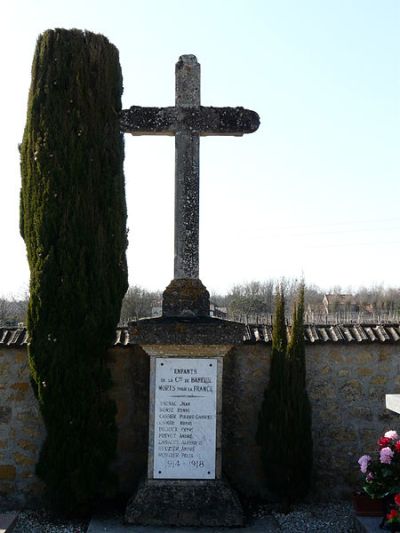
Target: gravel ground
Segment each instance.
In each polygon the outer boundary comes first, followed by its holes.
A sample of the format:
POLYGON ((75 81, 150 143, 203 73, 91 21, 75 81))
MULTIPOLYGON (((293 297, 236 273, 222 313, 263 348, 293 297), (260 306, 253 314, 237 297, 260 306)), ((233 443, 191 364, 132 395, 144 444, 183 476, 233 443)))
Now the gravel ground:
POLYGON ((346 503, 302 505, 298 505, 294 507, 293 512, 286 515, 272 512, 272 514, 280 526, 281 531, 294 533, 312 532, 349 533, 355 531, 353 525, 354 516, 351 503, 346 503))
POLYGON ((12 531, 12 533, 84 533, 87 531, 88 521, 71 520, 62 520, 43 510, 39 510, 35 511, 21 511, 18 516, 15 527, 12 531))
MULTIPOLYGON (((326 532, 335 533, 354 533, 352 505, 347 502, 328 504, 299 504, 294 506, 292 512, 288 514, 276 512, 271 505, 258 506, 251 511, 251 522, 271 514, 279 525, 280 531, 290 533, 326 532)), ((42 510, 37 511, 22 511, 19 515, 13 533, 86 533, 89 521, 73 521, 61 520, 42 510)), ((240 529, 231 530, 227 531, 236 531, 240 533, 240 529)), ((175 530, 179 533, 179 527, 175 530)), ((251 531, 251 525, 248 530, 251 531)))

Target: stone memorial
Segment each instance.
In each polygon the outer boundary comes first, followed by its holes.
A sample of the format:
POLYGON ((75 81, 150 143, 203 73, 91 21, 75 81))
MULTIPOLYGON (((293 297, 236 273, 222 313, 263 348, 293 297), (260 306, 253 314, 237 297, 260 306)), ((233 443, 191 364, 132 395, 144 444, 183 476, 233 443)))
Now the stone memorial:
POLYGON ((244 325, 210 317, 209 293, 199 278, 199 137, 210 135, 226 135, 241 136, 255 131, 259 125, 258 113, 241 108, 206 107, 200 106, 200 66, 194 55, 183 55, 176 65, 176 106, 163 108, 134 106, 121 112, 121 130, 132 135, 175 135, 175 237, 174 278, 163 293, 162 317, 129 323, 130 342, 140 345, 150 358, 150 392, 148 462, 147 475, 128 503, 124 520, 130 524, 188 526, 243 526, 243 513, 237 496, 222 475, 221 441, 222 435, 222 385, 223 359, 234 346, 243 342, 244 325))
POLYGON ((149 439, 154 442, 153 458, 153 478, 158 479, 215 479, 216 419, 217 359, 157 358, 155 371, 153 371, 155 407, 153 412, 154 418, 150 427, 155 429, 149 439))

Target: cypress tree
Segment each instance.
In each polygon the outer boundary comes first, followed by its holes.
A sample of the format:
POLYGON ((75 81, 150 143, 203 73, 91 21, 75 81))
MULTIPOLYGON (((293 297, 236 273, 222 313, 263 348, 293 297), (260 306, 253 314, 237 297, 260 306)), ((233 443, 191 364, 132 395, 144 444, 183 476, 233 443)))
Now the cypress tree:
POLYGON ((96 494, 109 488, 112 481, 108 466, 115 453, 116 440, 115 405, 106 395, 112 383, 106 364, 106 351, 113 341, 123 296, 127 288, 127 270, 125 252, 127 244, 123 165, 124 149, 118 114, 121 109, 122 78, 117 49, 103 36, 77 30, 48 30, 39 37, 34 56, 26 122, 21 149, 21 171, 22 177, 20 227, 26 245, 30 271, 30 297, 27 322, 30 339, 28 354, 33 386, 47 431, 36 472, 44 480, 50 502, 65 511, 83 511, 88 509, 96 494))
POLYGON ((290 486, 289 499, 293 500, 306 495, 310 488, 313 459, 312 427, 311 406, 306 388, 306 369, 304 335, 304 283, 302 282, 299 288, 297 298, 293 310, 291 334, 287 350, 289 366, 288 382, 291 436, 298 445, 293 448, 290 457, 290 486))
POLYGON ((311 410, 305 384, 305 356, 303 315, 304 317, 304 284, 299 289, 298 299, 294 307, 292 328, 289 342, 288 343, 285 321, 285 302, 282 286, 277 292, 273 328, 271 366, 269 384, 264 394, 264 398, 259 415, 257 441, 261 448, 262 459, 269 489, 283 500, 286 510, 288 510, 290 503, 305 496, 310 486, 312 463, 311 410))
POLYGON ((271 362, 269 383, 264 393, 264 398, 259 415, 257 435, 257 441, 261 448, 261 456, 269 489, 274 493, 284 498, 287 494, 290 474, 288 467, 288 456, 293 442, 288 432, 289 414, 287 408, 288 399, 287 378, 288 374, 287 347, 287 335, 285 319, 285 297, 283 287, 277 287, 273 325, 271 362))

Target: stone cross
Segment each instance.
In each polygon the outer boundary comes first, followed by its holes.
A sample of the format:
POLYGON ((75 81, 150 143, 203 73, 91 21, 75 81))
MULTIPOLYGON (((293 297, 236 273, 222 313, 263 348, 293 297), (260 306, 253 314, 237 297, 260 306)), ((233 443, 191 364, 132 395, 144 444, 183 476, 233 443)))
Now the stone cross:
POLYGON ((256 131, 259 125, 259 118, 256 112, 238 107, 234 108, 226 107, 204 107, 200 105, 200 65, 194 55, 182 55, 176 65, 176 89, 175 106, 162 108, 133 106, 128 110, 122 110, 120 119, 121 131, 135 135, 175 135, 175 236, 174 279, 198 279, 199 275, 199 137, 211 135, 228 135, 239 136, 256 131))

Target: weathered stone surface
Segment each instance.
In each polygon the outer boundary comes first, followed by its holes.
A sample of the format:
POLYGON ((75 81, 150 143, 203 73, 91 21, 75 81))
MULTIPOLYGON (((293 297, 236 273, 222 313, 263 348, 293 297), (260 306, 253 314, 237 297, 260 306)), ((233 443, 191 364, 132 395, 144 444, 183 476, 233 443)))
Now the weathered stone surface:
POLYGON ((357 372, 359 376, 371 376, 371 375, 373 372, 371 368, 363 367, 361 368, 359 368, 357 372))
POLYGON ((6 372, 0 376, 0 418, 3 423, 0 422, 0 483, 1 503, 3 508, 13 508, 32 503, 32 497, 37 479, 35 475, 35 466, 43 437, 43 424, 39 414, 37 403, 30 385, 27 361, 26 345, 19 348, 0 348, 2 362, 6 372))
POLYGON ((206 288, 199 279, 174 279, 165 290, 163 294, 162 311, 163 317, 185 317, 189 318, 196 317, 208 317, 210 313, 210 298, 209 293, 206 288))
POLYGON ((4 502, 8 497, 12 497, 15 492, 15 484, 14 482, 2 481, 0 477, 0 493, 1 501, 4 502))
POLYGON ((154 344, 159 345, 233 345, 242 343, 245 328, 244 324, 209 317, 197 318, 163 318, 145 319, 129 323, 129 335, 133 342, 142 345, 150 345, 154 344))
POLYGON ((223 386, 223 401, 222 470, 238 492, 249 497, 268 497, 260 450, 255 438, 257 427, 259 411, 265 388, 269 378, 270 358, 270 350, 261 345, 247 345, 234 347, 224 359, 223 386))
POLYGON ((176 107, 183 111, 186 108, 200 107, 200 66, 195 55, 191 54, 187 54, 179 57, 179 59, 175 66, 175 101, 176 107))
POLYGON ((341 392, 344 398, 349 402, 353 402, 361 399, 362 393, 362 387, 361 383, 357 380, 350 380, 345 383, 341 388, 341 392))
POLYGON ((31 387, 29 383, 24 382, 20 382, 12 385, 11 388, 14 392, 11 394, 10 399, 20 402, 24 400, 29 392, 31 387))
POLYGON ((113 464, 113 470, 117 473, 119 480, 119 488, 121 492, 129 494, 132 490, 132 486, 136 486, 145 470, 147 462, 149 415, 149 357, 138 345, 127 348, 115 348, 108 351, 108 365, 111 371, 113 386, 110 392, 112 399, 116 402, 118 425, 118 434, 116 459, 113 464))
POLYGON ((7 406, 0 406, 0 424, 9 424, 11 420, 11 407, 7 406))
POLYGON ((4 464, 0 466, 0 480, 14 480, 16 476, 16 468, 14 465, 4 464))
MULTIPOLYGON (((349 495, 359 482, 360 476, 357 460, 361 455, 375 451, 377 436, 390 429, 399 429, 399 416, 383 408, 385 395, 400 393, 400 346, 395 344, 307 345, 306 357, 308 389, 312 404, 314 441, 314 496, 323 499, 349 495), (358 376, 359 368, 372 369, 371 375, 358 376), (322 376, 321 369, 330 366, 331 373, 322 376)), ((259 449, 255 440, 258 413, 269 377, 270 347, 261 343, 241 345, 243 324, 231 325, 213 318, 195 319, 157 319, 130 324, 136 331, 137 339, 152 341, 146 346, 162 350, 162 345, 175 341, 174 350, 183 342, 191 345, 190 352, 178 353, 182 357, 204 355, 202 344, 215 331, 213 350, 205 355, 211 356, 218 347, 238 343, 224 358, 223 387, 223 429, 222 442, 223 470, 234 487, 245 496, 267 496, 259 449), (214 323, 218 323, 222 329, 215 328, 214 323)), ((28 451, 24 455, 37 458, 43 438, 43 426, 32 391, 28 390, 22 401, 9 400, 13 384, 25 382, 29 383, 25 349, 17 350, 0 348, 1 358, 7 368, 7 376, 1 376, 0 407, 12 409, 10 423, 0 425, 1 453, 0 466, 8 479, 1 481, 0 467, 0 491, 4 505, 19 507, 40 496, 42 488, 34 473, 35 465, 16 465, 14 453, 28 451), (25 420, 18 420, 16 414, 25 413, 25 420)), ((149 358, 139 345, 111 349, 109 363, 114 383, 111 393, 119 408, 117 456, 112 468, 120 478, 120 490, 128 494, 147 468, 149 389, 149 358)))
POLYGON ((30 389, 30 387, 29 383, 23 382, 19 382, 11 385, 11 388, 15 390, 26 392, 30 389))
POLYGON ((17 441, 17 445, 24 450, 28 450, 29 451, 34 452, 38 449, 37 448, 30 440, 21 439, 17 441))
POLYGON ((136 524, 158 526, 176 526, 181 527, 190 526, 227 527, 244 526, 244 515, 238 498, 228 483, 223 480, 191 481, 175 481, 171 480, 159 481, 146 480, 142 482, 135 496, 129 501, 125 515, 125 521, 129 524, 136 524))
POLYGON ((376 385, 383 385, 387 384, 390 379, 388 379, 388 376, 382 375, 374 375, 371 379, 370 383, 376 385))
POLYGON ((258 129, 260 120, 256 112, 240 107, 189 107, 182 109, 171 107, 160 108, 154 107, 131 106, 128 110, 123 110, 120 115, 121 131, 135 135, 175 135, 177 131, 184 129, 201 136, 215 135, 240 136, 246 133, 252 133, 258 129))
POLYGON ((30 457, 18 452, 17 451, 14 455, 15 464, 19 466, 34 465, 36 464, 36 458, 30 457))
POLYGON ((16 357, 15 358, 16 362, 21 363, 27 362, 27 355, 26 350, 21 350, 16 353, 16 357))
POLYGON ((254 132, 259 127, 259 118, 256 112, 240 108, 220 108, 200 106, 200 65, 194 55, 182 55, 176 64, 175 73, 175 107, 158 108, 134 106, 121 112, 120 119, 121 131, 135 135, 175 135, 175 198, 174 279, 198 279, 199 275, 199 135, 241 135, 254 132))

